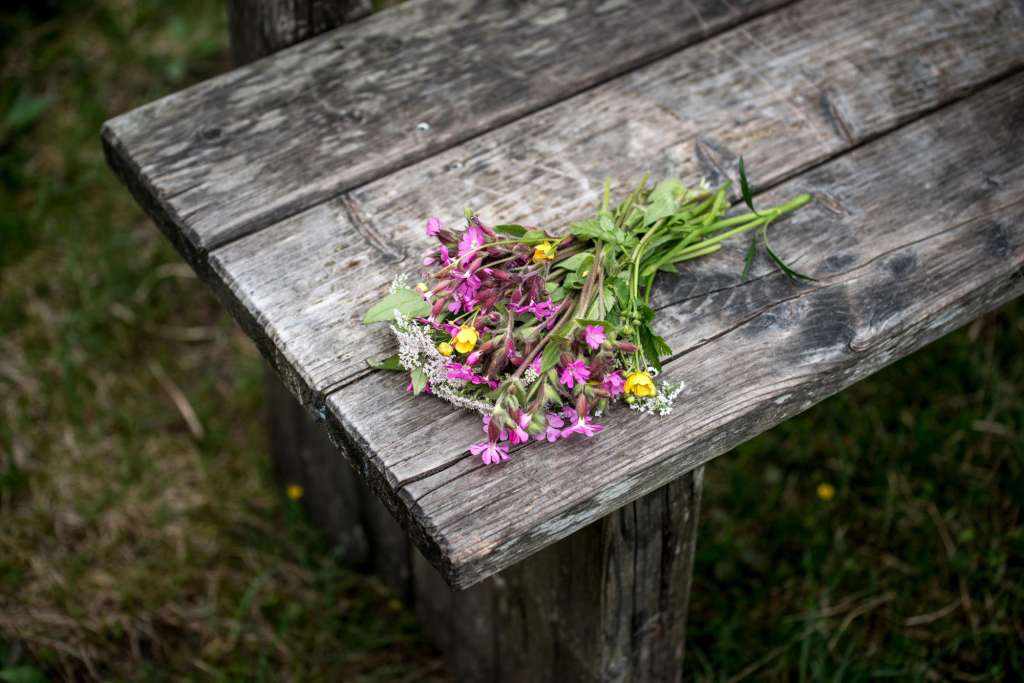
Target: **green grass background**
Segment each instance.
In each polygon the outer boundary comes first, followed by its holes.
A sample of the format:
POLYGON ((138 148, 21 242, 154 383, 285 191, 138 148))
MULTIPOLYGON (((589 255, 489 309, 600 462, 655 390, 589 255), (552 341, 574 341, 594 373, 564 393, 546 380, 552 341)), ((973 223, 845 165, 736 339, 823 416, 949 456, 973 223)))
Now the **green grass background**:
MULTIPOLYGON (((104 119, 228 68, 222 2, 50 1, 0 15, 0 683, 29 683, 49 679, 156 680, 417 680, 445 678, 440 662, 418 631, 409 610, 370 577, 357 575, 319 539, 271 476, 263 425, 261 364, 257 352, 144 217, 104 164, 97 134, 104 119)), ((688 640, 687 677, 698 680, 1024 680, 1024 358, 1024 306, 1015 302, 721 458, 708 466, 688 640), (816 494, 823 482, 836 490, 830 501, 816 494)))

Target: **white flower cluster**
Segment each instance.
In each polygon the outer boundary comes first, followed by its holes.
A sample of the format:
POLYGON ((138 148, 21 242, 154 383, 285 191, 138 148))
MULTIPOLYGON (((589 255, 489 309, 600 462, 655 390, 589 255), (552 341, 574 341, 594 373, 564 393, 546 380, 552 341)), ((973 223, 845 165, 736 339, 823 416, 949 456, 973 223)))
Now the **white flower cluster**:
POLYGON ((449 379, 445 365, 448 361, 436 348, 428 333, 429 328, 408 317, 403 316, 395 310, 395 323, 390 327, 399 344, 398 360, 406 370, 420 369, 426 376, 432 393, 458 407, 475 410, 483 414, 491 414, 493 405, 485 401, 465 396, 461 391, 467 381, 449 379))
POLYGON ((633 410, 642 414, 655 414, 661 416, 665 416, 671 413, 675 400, 683 390, 685 386, 683 382, 673 383, 663 382, 654 396, 646 397, 638 397, 628 406, 633 410))
POLYGON ((407 273, 399 273, 392 281, 389 288, 389 294, 393 294, 400 289, 405 289, 409 287, 409 277, 407 273))

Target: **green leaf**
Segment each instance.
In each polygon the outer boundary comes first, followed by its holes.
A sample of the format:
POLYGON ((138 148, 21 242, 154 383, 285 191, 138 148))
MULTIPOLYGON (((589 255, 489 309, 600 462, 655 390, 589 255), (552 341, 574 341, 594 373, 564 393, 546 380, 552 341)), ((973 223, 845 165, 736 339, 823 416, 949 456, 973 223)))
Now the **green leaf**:
POLYGON ((508 235, 519 238, 523 237, 527 231, 523 226, 516 224, 504 224, 502 225, 498 225, 493 228, 496 233, 508 235))
POLYGON ((761 229, 762 240, 764 243, 765 249, 770 258, 774 261, 781 271, 787 275, 791 279, 795 281, 799 280, 816 281, 816 279, 812 277, 794 270, 779 257, 770 247, 767 237, 767 224, 761 229))
POLYGON ((556 263, 555 268, 563 268, 574 272, 578 272, 586 261, 587 264, 592 263, 593 259, 593 255, 588 252, 582 252, 574 255, 563 261, 556 263))
POLYGON ((541 375, 545 374, 549 370, 557 365, 561 354, 561 349, 558 343, 553 340, 547 344, 542 353, 541 368, 541 375))
POLYGON ((407 288, 401 288, 390 294, 368 310, 363 320, 364 324, 389 321, 394 321, 394 311, 398 310, 404 317, 421 317, 429 315, 431 307, 418 292, 407 288))
POLYGON ((663 338, 655 334, 649 325, 644 324, 639 327, 639 340, 645 356, 652 366, 660 372, 662 368, 660 360, 661 356, 669 356, 673 352, 663 338))
POLYGON ((635 243, 636 239, 615 226, 609 214, 603 213, 597 218, 576 222, 569 226, 569 232, 576 237, 583 239, 599 240, 624 246, 629 246, 635 243))
POLYGON ((751 236, 751 242, 746 254, 745 259, 744 266, 741 277, 742 281, 746 281, 756 253, 756 230, 751 236))
POLYGON ((744 161, 741 155, 738 162, 738 168, 741 187, 741 192, 744 202, 752 212, 759 215, 754 207, 751 189, 746 175, 744 161))
POLYGON ((427 377, 423 370, 419 368, 414 368, 411 372, 411 377, 413 392, 414 395, 419 395, 425 387, 427 383, 427 377))
POLYGON ((684 189, 680 180, 674 178, 665 180, 658 184, 649 196, 649 203, 644 215, 644 225, 650 225, 675 213, 677 209, 676 195, 684 189))
POLYGON ((366 361, 369 366, 370 367, 376 370, 395 371, 400 371, 404 369, 400 362, 397 354, 396 354, 381 360, 367 359, 366 361))
POLYGON ((542 231, 536 230, 529 231, 525 231, 520 239, 527 240, 545 240, 550 238, 542 231))

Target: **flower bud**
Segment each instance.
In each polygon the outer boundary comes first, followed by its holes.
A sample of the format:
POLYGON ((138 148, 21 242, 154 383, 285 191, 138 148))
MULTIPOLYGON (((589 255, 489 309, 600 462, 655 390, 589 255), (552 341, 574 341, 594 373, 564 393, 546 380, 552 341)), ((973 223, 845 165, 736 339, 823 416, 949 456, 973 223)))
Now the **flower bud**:
POLYGON ((447 301, 447 297, 439 297, 434 303, 431 308, 431 317, 435 318, 443 311, 447 301))
POLYGON ((533 414, 527 430, 530 434, 535 435, 543 433, 546 431, 547 423, 546 418, 542 411, 537 410, 533 414))
POLYGON ((635 353, 638 349, 635 345, 627 341, 619 341, 615 343, 615 348, 619 351, 625 353, 635 353))
POLYGON ((576 401, 576 411, 578 415, 582 418, 588 414, 588 400, 586 396, 581 393, 578 397, 576 401))
POLYGON ((560 362, 562 366, 567 366, 574 362, 575 360, 574 356, 568 352, 563 352, 560 357, 560 362))
POLYGON ((500 436, 500 425, 502 421, 498 414, 499 409, 495 409, 491 416, 491 419, 488 425, 487 432, 488 438, 490 442, 494 443, 498 441, 500 436))

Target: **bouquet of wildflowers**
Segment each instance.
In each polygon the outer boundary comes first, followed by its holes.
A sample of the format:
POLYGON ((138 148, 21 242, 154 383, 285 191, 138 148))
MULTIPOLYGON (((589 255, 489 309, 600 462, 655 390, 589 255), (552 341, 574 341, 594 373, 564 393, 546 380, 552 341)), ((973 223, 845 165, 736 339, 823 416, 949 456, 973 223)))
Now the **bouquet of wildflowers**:
POLYGON ((769 257, 791 278, 804 278, 785 264, 769 247, 767 229, 773 220, 806 204, 811 198, 804 194, 776 207, 755 211, 741 159, 739 184, 749 212, 727 217, 729 182, 714 191, 704 182, 692 189, 673 178, 649 188, 646 179, 614 207, 610 206, 608 181, 597 215, 557 231, 514 224, 488 226, 472 210, 465 210, 466 227, 456 233, 430 217, 425 231, 439 242, 423 259, 423 281, 409 288, 407 276, 398 276, 384 299, 368 311, 364 323, 388 322, 398 342, 399 353, 374 366, 409 372, 411 393, 432 395, 482 414, 484 436, 468 448, 487 465, 509 459, 509 447, 534 439, 552 442, 578 435, 591 437, 604 429, 594 421, 619 399, 641 414, 667 415, 684 384, 657 381, 661 359, 672 351, 651 326, 656 312, 647 304, 657 272, 675 272, 678 263, 714 253, 726 239, 753 231, 744 271, 744 278, 760 241, 769 257))

